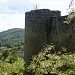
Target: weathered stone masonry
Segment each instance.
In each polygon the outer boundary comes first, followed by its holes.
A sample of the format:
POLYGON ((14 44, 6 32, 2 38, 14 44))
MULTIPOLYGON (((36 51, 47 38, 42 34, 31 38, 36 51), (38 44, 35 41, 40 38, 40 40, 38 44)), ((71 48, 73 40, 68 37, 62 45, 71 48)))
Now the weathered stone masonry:
POLYGON ((72 27, 69 25, 63 23, 65 16, 61 16, 61 12, 59 11, 53 11, 46 9, 39 9, 37 10, 32 10, 28 12, 25 13, 25 59, 28 64, 30 60, 32 56, 32 55, 37 54, 42 48, 45 44, 48 44, 53 43, 57 45, 58 46, 63 46, 67 47, 69 46, 70 48, 68 49, 70 49, 73 47, 74 49, 75 47, 74 45, 75 43, 73 40, 75 40, 74 36, 75 37, 74 31, 75 31, 74 23, 72 26, 72 27), (70 47, 71 44, 72 46, 72 47, 70 47))

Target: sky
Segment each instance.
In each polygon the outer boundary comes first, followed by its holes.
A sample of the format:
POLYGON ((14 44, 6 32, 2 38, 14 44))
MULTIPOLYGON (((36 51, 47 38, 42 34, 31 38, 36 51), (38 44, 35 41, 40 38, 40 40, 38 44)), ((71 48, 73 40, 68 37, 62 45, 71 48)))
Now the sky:
POLYGON ((61 15, 65 15, 69 13, 67 13, 68 11, 67 10, 69 6, 71 0, 0 0, 0 32, 3 31, 14 28, 24 28, 25 26, 25 12, 32 10, 34 10, 37 4, 37 9, 45 9, 56 10, 60 10, 61 11, 61 15))

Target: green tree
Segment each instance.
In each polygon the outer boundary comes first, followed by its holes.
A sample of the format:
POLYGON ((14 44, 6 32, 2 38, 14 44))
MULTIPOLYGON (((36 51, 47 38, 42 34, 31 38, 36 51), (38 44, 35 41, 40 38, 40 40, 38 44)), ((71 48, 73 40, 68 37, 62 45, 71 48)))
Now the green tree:
POLYGON ((72 22, 75 17, 75 11, 74 4, 74 0, 71 0, 70 4, 68 9, 69 13, 67 17, 67 19, 66 17, 64 23, 68 23, 67 24, 71 23, 71 20, 72 22))
POLYGON ((24 69, 25 71, 24 65, 25 63, 23 59, 18 57, 17 52, 16 54, 16 50, 11 51, 11 52, 7 50, 0 52, 0 75, 23 75, 24 69))
POLYGON ((32 73, 34 75, 46 75, 44 74, 48 75, 50 74, 53 75, 75 75, 75 63, 74 65, 75 61, 74 62, 75 58, 75 54, 70 53, 72 52, 67 52, 66 48, 64 47, 60 48, 62 49, 57 51, 55 49, 55 45, 47 45, 47 46, 43 48, 41 52, 38 53, 40 54, 32 56, 32 60, 30 64, 29 66, 28 64, 27 71, 32 73))

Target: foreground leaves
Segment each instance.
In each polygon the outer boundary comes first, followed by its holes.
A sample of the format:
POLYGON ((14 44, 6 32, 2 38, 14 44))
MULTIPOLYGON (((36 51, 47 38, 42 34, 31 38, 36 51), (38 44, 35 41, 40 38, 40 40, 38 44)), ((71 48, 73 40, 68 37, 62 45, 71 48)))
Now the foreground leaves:
POLYGON ((0 52, 0 75, 23 75, 24 67, 24 60, 23 59, 18 57, 15 51, 15 50, 11 52, 10 52, 7 50, 3 52, 0 52), (4 57, 5 52, 6 54, 4 57), (5 56, 6 56, 6 57, 5 58, 5 56))
POLYGON ((44 74, 48 75, 46 74, 60 75, 75 75, 75 54, 70 53, 72 52, 68 52, 67 53, 66 48, 62 47, 63 48, 59 51, 56 51, 55 49, 55 45, 46 45, 46 47, 44 47, 42 51, 37 55, 34 55, 32 58, 32 60, 30 64, 27 69, 28 71, 36 75, 46 75, 44 74))

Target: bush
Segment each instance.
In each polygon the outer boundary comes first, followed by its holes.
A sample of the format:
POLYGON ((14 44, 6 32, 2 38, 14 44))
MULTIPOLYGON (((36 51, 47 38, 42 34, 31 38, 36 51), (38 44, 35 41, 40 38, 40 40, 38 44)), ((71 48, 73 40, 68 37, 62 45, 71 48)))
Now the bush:
POLYGON ((72 22, 73 20, 74 18, 75 20, 75 9, 72 9, 69 13, 67 17, 67 19, 66 17, 64 23, 68 24, 72 22))
POLYGON ((0 52, 0 75, 23 75, 23 73, 25 69, 24 70, 24 65, 25 63, 23 59, 18 57, 16 51, 17 50, 15 50, 11 52, 8 51, 8 50, 4 50, 6 51, 0 52), (3 55, 6 54, 5 56, 3 55))
POLYGON ((42 50, 41 52, 38 53, 40 54, 32 56, 32 60, 30 64, 29 66, 28 64, 27 71, 30 72, 35 75, 75 75, 75 54, 70 53, 72 52, 67 52, 65 47, 62 47, 60 51, 57 52, 55 49, 55 45, 46 45, 42 50))

